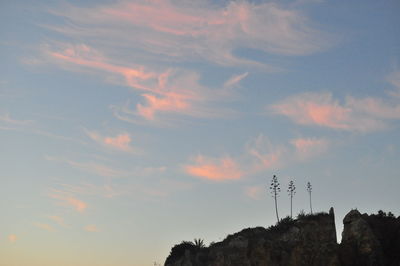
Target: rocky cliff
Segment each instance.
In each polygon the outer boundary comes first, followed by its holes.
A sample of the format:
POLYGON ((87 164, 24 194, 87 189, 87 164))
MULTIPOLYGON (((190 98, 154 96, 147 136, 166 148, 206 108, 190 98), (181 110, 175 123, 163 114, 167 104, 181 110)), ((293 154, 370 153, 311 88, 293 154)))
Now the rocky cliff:
POLYGON ((342 244, 337 244, 333 208, 327 213, 320 213, 313 215, 299 215, 298 219, 294 220, 286 218, 276 225, 266 229, 262 227, 249 228, 229 236, 221 242, 212 244, 208 247, 199 247, 190 242, 183 242, 173 247, 170 254, 166 260, 165 266, 400 266, 400 219, 383 213, 376 215, 361 214, 356 210, 350 211, 344 219, 344 230, 342 234, 342 244))

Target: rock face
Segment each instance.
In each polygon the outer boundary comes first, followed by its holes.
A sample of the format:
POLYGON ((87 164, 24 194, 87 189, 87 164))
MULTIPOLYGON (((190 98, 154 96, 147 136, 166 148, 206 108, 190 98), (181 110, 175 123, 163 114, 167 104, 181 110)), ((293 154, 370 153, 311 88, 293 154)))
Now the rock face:
POLYGON ((187 243, 182 246, 175 246, 165 263, 166 266, 258 266, 270 266, 274 265, 297 266, 339 266, 339 259, 337 255, 337 244, 333 208, 329 214, 325 213, 309 216, 308 215, 296 220, 285 219, 276 226, 267 229, 260 227, 249 229, 245 229, 238 233, 228 236, 224 241, 214 244, 207 248, 188 248, 187 243))
POLYGON ((244 229, 240 232, 230 235, 224 240, 206 247, 196 247, 193 243, 184 242, 173 247, 170 254, 166 260, 165 266, 400 266, 400 218, 383 215, 362 215, 356 210, 350 211, 344 219, 344 230, 342 234, 342 244, 337 244, 333 208, 327 213, 321 213, 313 215, 300 215, 297 220, 284 219, 278 224, 267 229, 260 227, 244 229))
POLYGON ((396 218, 389 214, 388 216, 384 213, 380 211, 377 215, 360 214, 357 210, 352 210, 343 218, 344 228, 342 235, 342 242, 339 247, 339 255, 342 266, 400 266, 400 217, 396 218))

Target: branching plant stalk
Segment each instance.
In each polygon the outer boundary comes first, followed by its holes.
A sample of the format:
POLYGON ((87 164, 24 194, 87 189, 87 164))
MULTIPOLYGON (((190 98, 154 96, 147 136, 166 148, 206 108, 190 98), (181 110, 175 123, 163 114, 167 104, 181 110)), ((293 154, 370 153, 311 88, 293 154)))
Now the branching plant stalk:
POLYGON ((289 183, 287 191, 289 196, 290 196, 290 216, 292 219, 292 211, 293 207, 292 209, 293 203, 293 197, 296 192, 296 188, 293 181, 291 180, 289 183))
POLYGON ((277 199, 278 195, 280 191, 280 185, 276 176, 277 175, 273 175, 272 182, 271 180, 270 190, 274 199, 275 203, 275 208, 277 220, 279 222, 278 208, 277 199))
POLYGON ((307 185, 307 190, 309 194, 309 201, 311 214, 313 214, 312 207, 312 186, 310 182, 308 182, 307 185))

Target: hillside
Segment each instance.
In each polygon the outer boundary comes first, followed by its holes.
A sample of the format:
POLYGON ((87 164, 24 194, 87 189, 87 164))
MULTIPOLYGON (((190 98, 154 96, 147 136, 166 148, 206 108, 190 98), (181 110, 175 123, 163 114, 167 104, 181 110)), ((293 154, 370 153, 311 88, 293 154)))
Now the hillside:
POLYGON ((342 235, 342 243, 337 244, 334 214, 333 207, 328 213, 320 213, 312 215, 301 215, 295 220, 287 218, 282 220, 277 225, 266 228, 261 227, 249 228, 228 236, 223 241, 212 244, 208 247, 199 247, 190 242, 183 242, 173 247, 170 254, 165 262, 165 266, 400 266, 400 217, 396 218, 381 212, 376 215, 361 214, 358 210, 352 210, 343 218, 344 228, 342 235))

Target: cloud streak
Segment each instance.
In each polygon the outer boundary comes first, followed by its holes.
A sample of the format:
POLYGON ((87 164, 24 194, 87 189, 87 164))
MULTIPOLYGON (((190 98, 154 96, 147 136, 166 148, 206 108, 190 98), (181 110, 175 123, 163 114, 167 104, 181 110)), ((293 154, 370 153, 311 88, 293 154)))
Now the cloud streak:
POLYGON ((216 112, 211 103, 220 99, 226 100, 227 96, 223 89, 211 89, 200 84, 200 75, 192 71, 173 68, 169 68, 162 70, 151 70, 147 67, 126 63, 129 67, 119 65, 111 62, 113 59, 104 57, 100 52, 86 45, 58 44, 59 48, 54 48, 46 46, 43 51, 51 62, 75 71, 80 69, 75 66, 86 69, 105 72, 112 77, 111 79, 131 88, 142 96, 143 101, 136 104, 136 109, 132 110, 127 106, 114 106, 114 113, 117 118, 130 122, 134 122, 141 118, 150 121, 157 121, 157 115, 166 114, 177 114, 186 116, 201 117, 217 117, 224 113, 223 111, 216 112))
POLYGON ((99 228, 95 225, 93 224, 91 224, 84 227, 84 229, 85 231, 90 232, 100 232, 99 228))
MULTIPOLYGON (((273 145, 266 136, 260 135, 250 140, 246 145, 242 155, 234 157, 228 155, 218 158, 207 157, 203 155, 199 155, 193 159, 194 163, 189 163, 183 167, 185 173, 192 176, 213 181, 229 181, 242 179, 259 173, 268 170, 281 168, 293 163, 304 162, 327 151, 331 144, 329 140, 322 138, 299 138, 293 139, 285 144, 273 145)), ((251 191, 245 194, 251 194, 251 191)))
POLYGON ((54 15, 64 17, 71 21, 71 25, 50 26, 46 27, 66 35, 90 41, 94 40, 104 46, 111 43, 115 47, 126 47, 133 48, 157 58, 160 54, 171 60, 187 60, 200 59, 223 65, 250 65, 256 63, 234 55, 235 50, 243 47, 261 50, 268 53, 286 55, 304 55, 320 51, 328 47, 332 38, 315 27, 308 17, 298 10, 288 8, 273 2, 256 4, 249 1, 231 2, 219 6, 206 1, 148 1, 140 0, 135 2, 127 1, 121 1, 115 4, 101 5, 89 8, 67 5, 57 10, 49 11, 54 15))
POLYGON ((124 171, 117 169, 101 164, 94 162, 79 162, 67 159, 54 157, 50 156, 45 156, 45 159, 49 161, 53 161, 60 162, 67 164, 75 168, 98 176, 107 177, 114 177, 112 178, 124 177, 129 176, 131 173, 127 171, 124 171))
POLYGON ((220 159, 208 158, 200 155, 195 158, 195 164, 185 166, 185 170, 188 174, 199 177, 215 181, 231 180, 240 179, 243 174, 239 168, 237 164, 232 158, 228 157, 218 158, 220 159))
POLYGON ((98 133, 93 131, 89 131, 85 130, 86 134, 93 140, 98 143, 108 148, 125 152, 130 152, 130 153, 134 151, 133 147, 129 144, 131 144, 131 136, 127 133, 123 133, 119 134, 114 137, 108 136, 110 137, 102 136, 98 133))
POLYGON ((338 130, 361 132, 367 132, 385 129, 389 126, 388 120, 396 120, 400 119, 400 104, 390 99, 368 97, 364 98, 357 98, 349 96, 342 102, 333 98, 332 93, 303 93, 289 97, 276 104, 269 106, 268 109, 272 113, 286 116, 294 122, 301 125, 316 126, 325 127, 338 130))
POLYGON ((51 232, 55 232, 55 230, 51 225, 44 223, 34 223, 35 226, 41 229, 51 232))
POLYGON ((72 194, 62 190, 52 189, 51 194, 50 192, 49 197, 58 200, 61 205, 64 206, 73 208, 76 212, 83 213, 88 208, 88 204, 77 198, 72 194))

